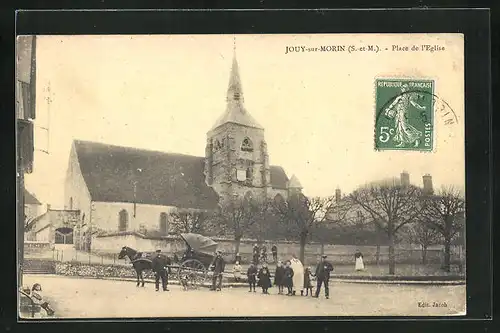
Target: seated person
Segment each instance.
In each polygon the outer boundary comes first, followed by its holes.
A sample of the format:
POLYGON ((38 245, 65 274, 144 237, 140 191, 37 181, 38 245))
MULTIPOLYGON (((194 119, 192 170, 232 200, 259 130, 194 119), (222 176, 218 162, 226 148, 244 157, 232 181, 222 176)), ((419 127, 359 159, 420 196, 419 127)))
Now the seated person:
POLYGON ((44 301, 42 293, 42 289, 40 284, 39 283, 35 283, 32 288, 31 292, 29 294, 25 291, 24 291, 27 295, 32 300, 34 304, 38 305, 46 311, 47 315, 52 316, 54 313, 54 311, 50 306, 48 302, 44 301))

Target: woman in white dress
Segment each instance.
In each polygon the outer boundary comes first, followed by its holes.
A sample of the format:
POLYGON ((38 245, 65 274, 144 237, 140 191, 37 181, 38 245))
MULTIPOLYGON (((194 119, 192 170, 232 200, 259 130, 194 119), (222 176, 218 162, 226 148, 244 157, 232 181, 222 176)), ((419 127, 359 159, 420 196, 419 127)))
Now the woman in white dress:
POLYGON ((290 261, 291 265, 290 265, 294 273, 293 278, 293 295, 296 295, 296 292, 300 290, 302 296, 303 295, 304 279, 304 269, 303 265, 300 260, 295 256, 297 255, 293 255, 291 260, 290 261))
POLYGON ((362 254, 358 249, 355 254, 355 270, 358 271, 363 271, 364 269, 363 256, 362 254))

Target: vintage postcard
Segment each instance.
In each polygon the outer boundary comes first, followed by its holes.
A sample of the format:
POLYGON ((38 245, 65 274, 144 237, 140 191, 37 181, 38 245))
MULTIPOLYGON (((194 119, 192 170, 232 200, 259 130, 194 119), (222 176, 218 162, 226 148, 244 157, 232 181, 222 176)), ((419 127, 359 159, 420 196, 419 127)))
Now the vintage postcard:
POLYGON ((19 36, 17 40, 17 89, 19 210, 18 239, 19 316, 23 319, 89 318, 339 316, 453 316, 466 314, 465 257, 464 37, 460 34, 179 35, 19 36))

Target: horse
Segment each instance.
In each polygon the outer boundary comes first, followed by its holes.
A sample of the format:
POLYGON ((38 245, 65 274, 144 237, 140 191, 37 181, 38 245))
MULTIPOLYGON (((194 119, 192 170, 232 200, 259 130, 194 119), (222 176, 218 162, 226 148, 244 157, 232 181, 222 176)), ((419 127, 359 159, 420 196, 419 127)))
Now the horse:
MULTIPOLYGON (((142 281, 142 286, 143 288, 145 283, 143 276, 143 271, 148 270, 153 270, 152 264, 152 260, 151 255, 147 255, 147 253, 137 251, 129 247, 123 246, 118 256, 119 259, 124 259, 122 258, 128 257, 132 264, 136 272, 137 276, 137 283, 136 285, 138 288, 142 281)), ((170 258, 167 257, 167 261, 170 265, 170 258)))

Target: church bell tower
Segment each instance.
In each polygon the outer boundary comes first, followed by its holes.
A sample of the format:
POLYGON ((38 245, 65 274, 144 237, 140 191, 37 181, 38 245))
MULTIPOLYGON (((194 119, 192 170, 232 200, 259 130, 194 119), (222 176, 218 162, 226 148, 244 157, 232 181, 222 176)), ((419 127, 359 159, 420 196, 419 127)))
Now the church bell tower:
POLYGON ((260 200, 266 198, 268 191, 271 186, 269 160, 266 143, 264 137, 264 129, 247 111, 244 104, 244 97, 236 54, 236 50, 234 46, 233 58, 226 98, 226 109, 208 132, 205 159, 205 178, 208 185, 213 187, 220 196, 223 202, 245 198, 250 198, 260 200))

